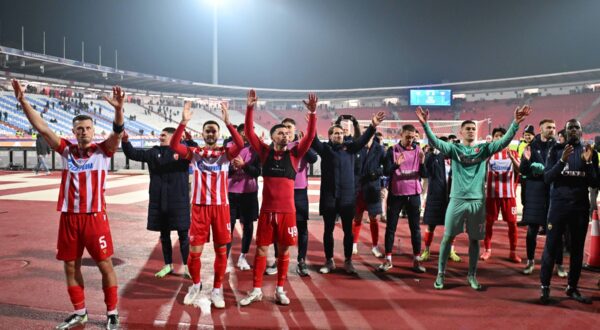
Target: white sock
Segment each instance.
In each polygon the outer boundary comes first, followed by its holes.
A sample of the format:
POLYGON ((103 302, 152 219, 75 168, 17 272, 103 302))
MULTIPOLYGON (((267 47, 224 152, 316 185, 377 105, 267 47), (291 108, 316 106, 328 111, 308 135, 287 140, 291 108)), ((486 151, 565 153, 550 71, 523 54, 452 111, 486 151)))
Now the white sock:
POLYGON ((79 309, 74 311, 75 314, 82 316, 85 314, 86 314, 86 308, 82 308, 84 309, 79 309))
POLYGON ((108 311, 107 314, 108 315, 118 315, 118 313, 117 309, 113 309, 115 310, 108 311))
POLYGON ((276 292, 279 293, 283 293, 284 291, 282 286, 277 286, 276 288, 276 292))
POLYGON ((200 282, 196 284, 194 283, 193 285, 194 289, 200 289, 201 285, 201 282, 200 282))
POLYGON ((213 288, 212 292, 218 294, 222 293, 221 292, 221 288, 213 288))
POLYGON ((392 256, 390 255, 386 255, 386 257, 385 257, 387 261, 389 261, 391 264, 392 260, 392 256))
POLYGON ((357 243, 353 243, 353 249, 357 249, 357 243))
POLYGON ((262 291, 263 290, 259 287, 255 287, 254 289, 253 287, 253 293, 261 293, 262 291))

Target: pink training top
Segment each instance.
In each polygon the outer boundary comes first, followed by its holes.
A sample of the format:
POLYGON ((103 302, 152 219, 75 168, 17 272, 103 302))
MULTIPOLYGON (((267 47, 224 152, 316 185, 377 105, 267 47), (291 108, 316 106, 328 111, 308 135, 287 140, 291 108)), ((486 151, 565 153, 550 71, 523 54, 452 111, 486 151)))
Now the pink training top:
POLYGON ((420 162, 418 154, 423 152, 420 148, 406 149, 398 143, 393 148, 393 152, 394 162, 399 158, 401 153, 404 157, 404 162, 391 174, 391 193, 396 196, 404 196, 421 194, 422 191, 421 178, 419 171, 420 162))
MULTIPOLYGON (((299 162, 296 176, 294 184, 294 189, 306 189, 308 186, 308 173, 309 165, 307 160, 303 156, 299 162)), ((288 144, 287 149, 291 149, 297 145, 298 145, 298 141, 295 141, 288 144)))
MULTIPOLYGON (((243 168, 235 169, 232 170, 229 176, 229 192, 234 193, 243 193, 258 192, 258 186, 257 179, 246 173, 243 168)), ((238 156, 247 164, 254 162, 258 156, 249 146, 243 148, 238 156)))

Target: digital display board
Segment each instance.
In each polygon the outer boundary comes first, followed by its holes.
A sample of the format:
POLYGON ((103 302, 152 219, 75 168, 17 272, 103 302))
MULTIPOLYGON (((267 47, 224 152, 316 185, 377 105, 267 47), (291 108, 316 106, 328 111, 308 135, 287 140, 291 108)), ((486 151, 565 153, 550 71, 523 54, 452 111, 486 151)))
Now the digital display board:
POLYGON ((442 90, 434 89, 410 89, 410 106, 451 106, 452 96, 451 90, 446 89, 442 90))

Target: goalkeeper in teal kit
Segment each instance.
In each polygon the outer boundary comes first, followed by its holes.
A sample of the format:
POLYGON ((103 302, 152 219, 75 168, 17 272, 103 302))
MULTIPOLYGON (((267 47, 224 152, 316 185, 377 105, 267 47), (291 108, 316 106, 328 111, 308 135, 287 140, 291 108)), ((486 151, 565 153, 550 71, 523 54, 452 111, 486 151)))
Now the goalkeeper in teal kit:
POLYGON ((429 111, 418 107, 416 111, 416 115, 423 126, 430 145, 434 147, 451 158, 451 165, 452 177, 450 199, 445 218, 445 233, 441 243, 438 272, 434 287, 443 290, 445 269, 451 246, 454 237, 466 230, 469 237, 469 269, 467 278, 470 286, 476 290, 480 290, 481 286, 476 279, 476 272, 479 255, 480 245, 479 241, 485 238, 485 186, 487 159, 495 153, 500 151, 509 145, 518 129, 520 123, 530 114, 532 110, 528 105, 515 109, 514 119, 505 135, 499 140, 489 143, 476 144, 477 128, 475 122, 468 120, 461 123, 460 133, 462 137, 461 144, 455 144, 442 141, 435 136, 428 124, 429 111))

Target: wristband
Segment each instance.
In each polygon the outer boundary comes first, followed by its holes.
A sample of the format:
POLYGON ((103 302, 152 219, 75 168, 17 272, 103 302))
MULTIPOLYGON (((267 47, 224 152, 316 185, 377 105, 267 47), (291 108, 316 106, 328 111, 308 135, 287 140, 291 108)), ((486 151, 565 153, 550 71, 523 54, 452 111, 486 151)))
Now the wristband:
POLYGON ((124 126, 126 125, 122 124, 123 125, 117 125, 113 120, 113 132, 114 132, 118 134, 119 134, 124 131, 124 126))

